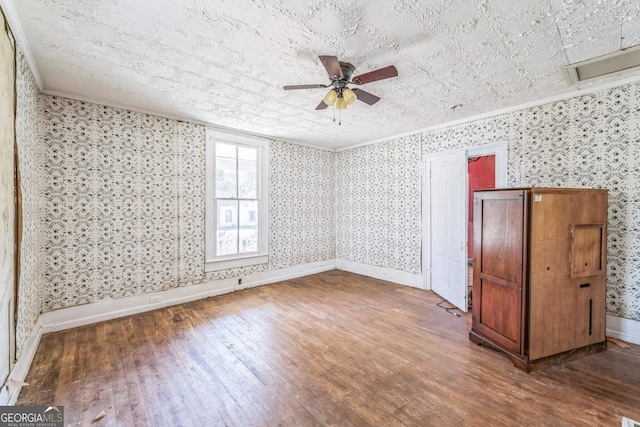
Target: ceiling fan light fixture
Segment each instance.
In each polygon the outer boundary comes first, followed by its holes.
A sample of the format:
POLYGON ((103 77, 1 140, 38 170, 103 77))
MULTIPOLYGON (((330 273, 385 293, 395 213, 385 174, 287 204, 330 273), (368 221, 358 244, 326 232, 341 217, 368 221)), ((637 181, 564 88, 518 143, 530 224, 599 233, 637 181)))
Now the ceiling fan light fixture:
POLYGON ((282 87, 286 90, 304 89, 325 88, 329 87, 330 89, 324 96, 322 101, 317 105, 316 110, 325 110, 328 106, 333 106, 333 121, 335 122, 336 110, 338 110, 339 119, 338 124, 341 124, 341 111, 347 109, 348 105, 352 105, 357 99, 368 105, 372 105, 380 101, 380 98, 359 88, 351 89, 346 86, 350 84, 360 85, 399 76, 396 67, 392 65, 378 69, 353 77, 352 74, 355 68, 351 63, 338 61, 337 57, 328 55, 323 55, 319 57, 330 79, 330 84, 313 84, 289 85, 282 87))
POLYGON ((337 94, 335 90, 331 89, 332 90, 328 91, 324 98, 324 103, 329 106, 333 106, 336 102, 337 98, 337 94))
POLYGON ((357 95, 352 89, 348 88, 344 88, 342 92, 343 98, 348 106, 349 105, 353 104, 357 99, 357 95))

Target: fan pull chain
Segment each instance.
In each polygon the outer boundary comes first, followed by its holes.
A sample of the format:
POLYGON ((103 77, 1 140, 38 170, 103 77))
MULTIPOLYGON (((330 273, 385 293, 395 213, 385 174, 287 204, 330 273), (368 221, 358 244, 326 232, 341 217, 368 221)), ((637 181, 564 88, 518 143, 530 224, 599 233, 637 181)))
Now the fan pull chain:
POLYGON ((343 110, 339 110, 339 125, 341 125, 341 111, 343 110))
POLYGON ((337 121, 335 119, 335 113, 336 107, 335 109, 335 105, 334 103, 333 116, 333 122, 337 121))

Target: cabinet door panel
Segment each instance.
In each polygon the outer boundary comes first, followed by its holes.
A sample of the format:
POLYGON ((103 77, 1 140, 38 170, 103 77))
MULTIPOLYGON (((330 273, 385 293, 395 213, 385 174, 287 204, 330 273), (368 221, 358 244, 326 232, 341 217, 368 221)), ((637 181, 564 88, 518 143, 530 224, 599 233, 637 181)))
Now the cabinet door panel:
POLYGON ((483 199, 482 204, 482 213, 481 226, 482 230, 481 253, 482 272, 514 283, 522 283, 522 264, 523 220, 523 201, 521 197, 507 199, 483 199))
POLYGON ((521 296, 520 287, 504 282, 500 283, 487 278, 481 278, 482 299, 480 302, 480 315, 478 321, 482 326, 490 330, 490 333, 496 341, 510 351, 519 352, 520 336, 521 296))
POLYGON ((477 257, 474 269, 473 298, 473 329, 513 353, 523 353, 523 260, 526 243, 525 228, 526 224, 525 209, 525 198, 526 194, 524 190, 480 192, 475 194, 474 205, 474 252, 477 257))

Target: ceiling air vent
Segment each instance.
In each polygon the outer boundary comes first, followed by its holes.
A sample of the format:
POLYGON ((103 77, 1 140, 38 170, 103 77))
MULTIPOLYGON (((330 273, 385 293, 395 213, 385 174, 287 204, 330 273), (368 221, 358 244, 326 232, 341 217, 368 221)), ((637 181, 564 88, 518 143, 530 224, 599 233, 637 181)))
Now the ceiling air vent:
POLYGON ((563 72, 568 83, 572 84, 625 71, 629 71, 637 69, 640 70, 640 46, 636 46, 622 51, 563 67, 563 72))

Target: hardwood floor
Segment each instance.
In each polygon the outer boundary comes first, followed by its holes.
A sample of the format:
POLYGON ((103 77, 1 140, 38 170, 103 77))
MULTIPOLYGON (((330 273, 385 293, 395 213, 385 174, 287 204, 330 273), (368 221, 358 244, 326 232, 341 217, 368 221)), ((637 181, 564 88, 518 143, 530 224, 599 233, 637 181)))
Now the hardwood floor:
POLYGON ((284 425, 387 426, 590 425, 619 426, 623 415, 640 421, 640 345, 625 349, 611 345, 608 351, 528 374, 514 367, 503 354, 469 342, 470 315, 456 317, 435 306, 441 299, 432 292, 405 287, 341 271, 332 271, 44 336, 26 381, 32 385, 24 388, 17 404, 64 404, 67 425, 89 425, 102 410, 107 415, 92 426, 151 426, 284 425))

